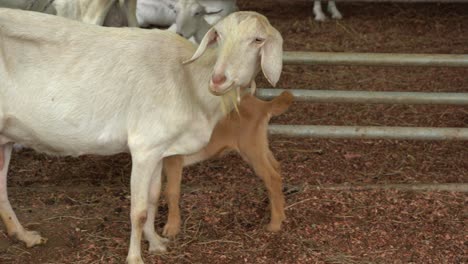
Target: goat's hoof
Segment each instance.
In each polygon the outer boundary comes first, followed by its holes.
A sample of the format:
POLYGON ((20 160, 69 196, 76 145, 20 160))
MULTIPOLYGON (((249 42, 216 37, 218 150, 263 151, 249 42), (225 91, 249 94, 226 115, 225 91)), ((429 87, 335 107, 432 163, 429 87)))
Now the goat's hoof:
POLYGON ((180 232, 180 224, 166 224, 164 227, 163 231, 163 235, 166 237, 173 238, 177 236, 180 232))
MULTIPOLYGON (((149 250, 149 252, 155 254, 159 254, 167 252, 167 249, 162 240, 160 243, 150 243, 149 250)), ((168 241, 167 238, 166 240, 168 241)))
POLYGON ((340 14, 333 14, 332 17, 334 19, 340 20, 344 17, 340 14))
POLYGON ((17 239, 24 242, 28 248, 35 247, 33 246, 44 244, 47 242, 47 239, 42 237, 38 232, 34 231, 29 231, 25 230, 22 234, 16 234, 17 239))
POLYGON ((149 245, 149 252, 152 253, 163 253, 167 251, 166 245, 169 241, 169 239, 161 237, 156 234, 150 239, 148 239, 149 245))
POLYGON ((266 226, 267 231, 272 232, 277 232, 281 230, 281 224, 275 224, 271 223, 266 226))
POLYGON ((317 15, 316 17, 315 15, 315 20, 319 22, 325 22, 327 19, 328 18, 324 15, 317 15))
POLYGON ((128 256, 127 259, 127 263, 130 264, 144 264, 143 259, 142 260, 141 256, 128 256))

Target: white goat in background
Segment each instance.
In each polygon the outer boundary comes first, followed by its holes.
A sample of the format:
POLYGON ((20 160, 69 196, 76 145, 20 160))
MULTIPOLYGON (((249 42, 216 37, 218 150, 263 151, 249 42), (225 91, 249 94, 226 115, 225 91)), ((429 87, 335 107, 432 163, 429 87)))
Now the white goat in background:
MULTIPOLYGON (((321 1, 317 0, 314 0, 313 12, 315 16, 315 20, 320 21, 325 21, 327 18, 325 14, 323 12, 321 4, 321 1)), ((342 19, 342 15, 337 8, 336 5, 335 1, 328 1, 327 7, 327 11, 331 14, 333 19, 342 19)))
POLYGON ((213 14, 218 14, 222 11, 222 9, 215 11, 212 13, 208 13, 205 7, 200 4, 198 0, 179 0, 175 6, 176 16, 176 20, 174 25, 169 28, 169 30, 174 31, 185 38, 190 39, 190 41, 193 36, 193 43, 199 44, 206 33, 212 26, 205 20, 205 16, 213 14))
POLYGON ((177 2, 176 0, 137 0, 137 9, 136 13, 138 22, 141 27, 155 26, 160 27, 169 27, 175 23, 176 17, 175 6, 177 2))
POLYGON ((131 264, 143 263, 141 256, 141 240, 143 235, 149 241, 150 251, 166 251, 165 241, 155 231, 154 222, 161 185, 162 161, 164 157, 194 153, 207 144, 214 127, 223 115, 221 109, 222 99, 218 96, 237 89, 249 87, 261 68, 268 81, 274 86, 280 77, 282 66, 282 37, 263 15, 253 12, 237 12, 225 18, 209 30, 197 48, 181 37, 166 31, 99 27, 39 13, 5 9, 0 9, 0 108, 0 215, 10 236, 14 236, 30 247, 47 241, 36 232, 26 230, 20 223, 9 202, 7 192, 7 175, 13 142, 19 143, 45 153, 76 156, 85 154, 110 155, 128 151, 132 156, 131 189, 131 235, 127 261, 131 264))
POLYGON ((140 25, 145 27, 150 25, 163 26, 161 27, 170 26, 168 30, 173 31, 198 44, 204 35, 209 29, 213 25, 221 19, 229 14, 238 10, 235 0, 139 0, 137 4, 137 18, 140 25))

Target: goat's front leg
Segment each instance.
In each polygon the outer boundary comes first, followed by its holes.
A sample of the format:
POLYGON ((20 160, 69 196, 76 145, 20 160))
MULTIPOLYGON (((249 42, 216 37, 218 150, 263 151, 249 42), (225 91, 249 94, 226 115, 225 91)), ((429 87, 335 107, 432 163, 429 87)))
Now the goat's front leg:
POLYGON ((160 181, 162 166, 162 154, 151 152, 132 152, 131 192, 131 211, 130 215, 131 221, 131 234, 129 250, 127 258, 127 262, 130 264, 138 264, 143 263, 141 255, 141 240, 144 226, 148 219, 149 187, 152 181, 160 181))
POLYGON ((267 227, 267 230, 273 232, 280 231, 282 222, 285 218, 284 207, 284 196, 282 192, 282 179, 279 170, 279 164, 274 157, 270 150, 266 149, 261 153, 254 151, 249 151, 243 154, 254 169, 256 174, 262 179, 268 192, 269 200, 270 200, 271 218, 270 222, 267 227))
MULTIPOLYGON (((90 5, 88 9, 82 16, 81 19, 82 22, 101 26, 104 24, 105 19, 113 5, 116 3, 116 0, 106 0, 104 1, 93 1, 90 5)), ((66 17, 66 15, 62 14, 57 14, 57 15, 66 17)))
POLYGON ((10 143, 5 145, 0 145, 0 215, 6 227, 7 232, 9 236, 15 237, 19 240, 25 243, 27 247, 31 247, 37 245, 46 243, 47 239, 43 238, 37 232, 33 231, 28 231, 21 225, 14 212, 8 199, 7 190, 7 176, 9 164, 11 157, 13 143, 10 143))
POLYGON ((121 6, 124 8, 128 25, 130 27, 139 27, 139 26, 136 15, 137 4, 137 0, 125 0, 121 0, 121 6))
POLYGON ((162 177, 161 176, 161 171, 159 168, 153 176, 149 190, 148 213, 148 218, 144 226, 143 232, 146 240, 149 242, 149 251, 154 253, 163 252, 167 251, 165 245, 169 240, 165 238, 160 237, 155 230, 154 222, 157 213, 159 197, 160 197, 162 177))

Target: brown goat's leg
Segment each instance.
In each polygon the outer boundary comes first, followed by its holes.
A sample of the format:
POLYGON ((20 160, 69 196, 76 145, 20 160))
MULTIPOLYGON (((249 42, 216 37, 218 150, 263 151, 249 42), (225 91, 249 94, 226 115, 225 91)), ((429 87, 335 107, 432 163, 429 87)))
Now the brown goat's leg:
POLYGON ((268 150, 268 159, 275 170, 278 172, 280 171, 280 164, 276 159, 271 151, 272 150, 268 150))
POLYGON ((226 143, 216 138, 212 138, 208 145, 204 148, 198 152, 193 154, 189 155, 183 157, 183 165, 186 166, 198 163, 209 159, 213 157, 218 156, 228 149, 230 149, 226 143))
POLYGON ((163 236, 174 238, 180 231, 180 225, 181 221, 179 205, 180 195, 180 190, 182 173, 183 165, 183 156, 172 156, 164 158, 164 169, 163 169, 167 179, 167 183, 165 191, 167 201, 168 205, 168 217, 167 222, 163 230, 163 236))
POLYGON ((270 158, 266 155, 261 155, 257 156, 253 156, 248 158, 253 167, 256 173, 263 181, 265 185, 268 192, 270 203, 271 214, 271 218, 270 222, 267 227, 267 230, 270 231, 275 232, 280 230, 282 221, 285 219, 284 206, 284 197, 282 191, 282 179, 280 174, 274 168, 274 164, 270 163, 270 158))

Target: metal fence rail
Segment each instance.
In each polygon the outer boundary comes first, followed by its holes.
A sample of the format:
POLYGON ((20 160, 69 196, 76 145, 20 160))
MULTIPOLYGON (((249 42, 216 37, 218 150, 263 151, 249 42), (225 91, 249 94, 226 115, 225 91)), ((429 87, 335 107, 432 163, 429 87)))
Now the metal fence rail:
POLYGON ((345 53, 323 52, 290 52, 292 51, 283 53, 283 62, 286 64, 302 64, 325 65, 349 65, 372 66, 415 66, 460 67, 468 67, 468 55, 460 54, 422 54, 370 53, 345 53))
MULTIPOLYGON (((323 126, 301 125, 270 125, 268 133, 272 134, 299 137, 342 138, 369 139, 399 139, 422 140, 468 140, 468 128, 442 128, 420 127, 384 127, 362 126, 323 126)), ((284 52, 283 59, 284 64, 311 64, 334 65, 401 66, 462 67, 468 67, 468 55, 430 54, 394 54, 372 53, 342 53, 320 52, 284 52)), ((354 103, 414 104, 435 104, 468 105, 468 93, 441 93, 419 92, 387 92, 320 90, 309 90, 289 89, 298 101, 354 103)), ((270 99, 280 94, 284 89, 257 89, 257 94, 260 98, 270 99)))
POLYGON ((338 138, 365 139, 396 139, 419 140, 468 140, 468 128, 442 128, 420 127, 386 127, 364 126, 322 126, 300 125, 269 125, 269 133, 276 135, 284 135, 296 137, 338 138))
POLYGON ((326 103, 369 103, 392 104, 436 104, 459 105, 468 105, 468 93, 437 93, 415 92, 381 92, 359 91, 327 90, 285 89, 257 89, 257 96, 264 99, 270 100, 277 96, 284 91, 290 91, 294 96, 296 101, 307 101, 319 103, 321 102, 326 103))

